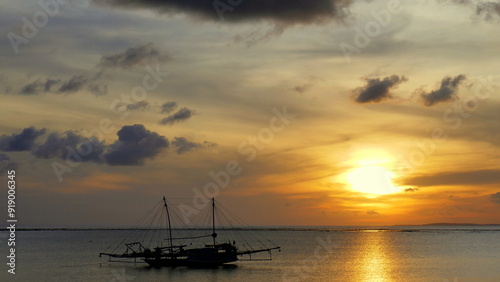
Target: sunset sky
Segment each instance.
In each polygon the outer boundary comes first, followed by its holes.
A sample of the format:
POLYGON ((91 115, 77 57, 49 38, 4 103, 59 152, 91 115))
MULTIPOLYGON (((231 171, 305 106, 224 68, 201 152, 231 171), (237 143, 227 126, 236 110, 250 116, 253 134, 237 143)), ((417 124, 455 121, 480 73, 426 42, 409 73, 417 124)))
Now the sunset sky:
MULTIPOLYGON (((213 196, 251 225, 395 225, 443 222, 466 223, 500 223, 500 36, 500 1, 280 0, 276 1, 148 0, 129 1, 107 0, 44 0, 45 8, 36 1, 0 1, 0 166, 3 195, 7 195, 6 170, 16 169, 19 225, 30 226, 114 226, 132 224, 164 195, 168 198, 184 198, 189 206, 194 198, 213 196)), ((6 210, 6 201, 0 201, 0 210, 6 210)))

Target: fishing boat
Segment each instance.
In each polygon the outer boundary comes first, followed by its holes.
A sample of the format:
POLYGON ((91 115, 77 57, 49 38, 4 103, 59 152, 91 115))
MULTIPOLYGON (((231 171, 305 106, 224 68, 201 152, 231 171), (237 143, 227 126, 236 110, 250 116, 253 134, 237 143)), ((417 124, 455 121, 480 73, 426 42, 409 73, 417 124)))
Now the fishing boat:
MULTIPOLYGON (((153 216, 150 222, 158 222, 165 221, 166 226, 155 228, 146 228, 141 231, 152 231, 156 240, 151 236, 143 236, 143 241, 135 241, 122 244, 123 252, 118 252, 118 247, 112 252, 104 252, 100 253, 100 257, 107 256, 109 261, 114 262, 144 262, 153 267, 175 267, 179 266, 198 267, 215 267, 240 260, 272 260, 271 251, 276 250, 280 251, 280 247, 267 240, 271 245, 262 244, 262 240, 256 240, 261 245, 256 248, 249 245, 248 241, 244 241, 243 247, 239 247, 234 239, 231 241, 229 236, 224 236, 219 240, 216 228, 216 214, 221 216, 224 214, 217 209, 215 199, 211 198, 211 230, 204 228, 178 228, 174 230, 172 224, 172 208, 167 202, 166 198, 163 197, 159 211, 166 216, 153 216), (262 258, 252 259, 252 254, 261 253, 266 252, 269 254, 269 258, 262 258), (190 229, 196 233, 189 236, 184 236, 174 237, 173 234, 176 231, 185 235, 190 229), (167 233, 168 238, 162 238, 164 231, 167 233), (152 247, 151 243, 157 240, 157 245, 152 247), (196 240, 201 240, 203 244, 195 243, 196 240), (209 232, 212 234, 205 234, 209 232)), ((232 226, 229 230, 236 230, 247 232, 251 230, 245 228, 232 226)), ((221 221, 228 222, 227 219, 221 221)))

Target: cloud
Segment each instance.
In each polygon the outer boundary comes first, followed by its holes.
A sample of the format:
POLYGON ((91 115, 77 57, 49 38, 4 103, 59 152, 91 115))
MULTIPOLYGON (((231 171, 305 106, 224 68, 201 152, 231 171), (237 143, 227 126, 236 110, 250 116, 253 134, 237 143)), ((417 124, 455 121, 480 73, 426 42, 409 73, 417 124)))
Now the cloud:
POLYGON ((202 144, 188 141, 186 138, 182 137, 175 137, 172 143, 176 148, 176 152, 177 154, 181 154, 189 152, 202 147, 202 144))
POLYGON ((172 125, 179 122, 185 121, 192 117, 193 113, 193 111, 185 107, 184 107, 180 109, 180 110, 173 114, 161 120, 159 123, 163 125, 172 125))
POLYGON ((268 42, 274 37, 283 34, 287 26, 281 23, 276 23, 270 27, 264 28, 258 28, 245 34, 239 34, 235 36, 233 42, 237 44, 245 44, 247 48, 251 47, 259 43, 268 42))
POLYGON ((486 20, 491 20, 495 17, 496 17, 500 16, 500 3, 498 3, 489 1, 487 2, 480 2, 476 4, 476 14, 484 16, 485 21, 486 20))
POLYGON ((81 90, 86 86, 88 91, 97 96, 101 96, 107 94, 107 85, 100 83, 95 82, 98 78, 98 76, 91 78, 85 75, 73 75, 70 79, 65 81, 61 79, 52 79, 48 78, 44 80, 38 79, 32 82, 27 84, 22 87, 18 94, 25 95, 38 95, 46 93, 69 94, 77 92, 81 90))
POLYGON ((103 68, 118 68, 127 69, 132 67, 138 65, 148 64, 158 62, 164 62, 168 60, 169 56, 163 53, 153 45, 155 44, 151 42, 142 45, 138 45, 127 49, 124 51, 109 55, 102 55, 100 61, 97 66, 103 68))
POLYGON ((132 111, 143 111, 148 109, 149 105, 149 103, 145 101, 139 101, 139 102, 131 104, 128 104, 126 107, 127 110, 132 111))
POLYGON ((380 78, 363 78, 367 82, 365 86, 356 88, 352 92, 352 97, 356 103, 368 103, 372 102, 377 103, 392 97, 390 93, 391 88, 396 88, 400 84, 408 80, 405 76, 392 75, 381 80, 380 78))
POLYGON ((103 84, 90 83, 87 88, 90 92, 96 96, 102 96, 107 94, 108 93, 108 89, 107 85, 103 84))
MULTIPOLYGON (((67 131, 62 133, 52 132, 47 136, 45 140, 39 141, 45 133, 45 129, 38 130, 33 127, 25 128, 20 134, 5 135, 0 137, 0 150, 5 152, 16 151, 28 151, 37 158, 46 159, 57 158, 79 162, 90 162, 115 166, 143 165, 147 159, 153 159, 170 145, 169 140, 164 136, 159 135, 158 133, 147 130, 142 124, 125 125, 117 132, 118 140, 111 144, 107 145, 104 141, 100 141, 93 137, 85 137, 73 131, 67 131)), ((183 154, 201 148, 211 148, 217 145, 211 142, 205 141, 201 143, 190 142, 185 137, 175 137, 172 143, 175 146, 177 154, 183 154)), ((0 166, 4 168, 6 164, 10 163, 10 158, 6 155, 0 152, 0 166)), ((9 166, 18 165, 14 163, 9 166)))
POLYGON ((144 101, 140 101, 136 103, 126 104, 121 103, 116 106, 115 109, 119 109, 123 107, 128 111, 145 111, 150 109, 150 105, 148 102, 144 101))
POLYGON ((118 165, 143 165, 146 159, 154 159, 163 149, 168 148, 169 144, 168 139, 154 132, 148 131, 141 123, 128 126, 124 126, 119 130, 117 134, 119 138, 115 143, 110 145, 108 151, 103 156, 103 157, 107 164, 115 166, 118 165))
POLYGON ((88 82, 88 78, 84 75, 76 75, 67 81, 63 82, 61 86, 58 90, 58 92, 63 93, 72 93, 81 90, 86 83, 88 82))
POLYGON ((496 192, 498 193, 492 194, 490 199, 493 203, 500 204, 500 192, 496 192))
POLYGON ((403 190, 405 191, 403 192, 416 192, 420 190, 417 188, 407 188, 403 190))
POLYGON ((8 155, 1 153, 0 154, 0 173, 4 174, 6 171, 10 170, 14 170, 18 168, 18 164, 17 163, 12 161, 10 157, 8 155))
POLYGON ((44 81, 36 80, 23 86, 21 90, 20 89, 19 94, 26 95, 37 95, 41 93, 44 93, 51 92, 53 87, 61 82, 59 79, 47 79, 44 81))
POLYGON ((20 134, 4 135, 0 136, 0 150, 5 152, 18 151, 30 151, 35 144, 35 140, 40 136, 44 134, 46 130, 45 129, 37 130, 33 127, 29 127, 24 129, 20 134))
POLYGON ((223 22, 254 22, 264 20, 285 24, 306 24, 319 23, 336 19, 343 19, 347 14, 347 9, 353 1, 347 0, 263 0, 241 1, 231 1, 241 3, 231 6, 231 2, 220 0, 128 0, 94 0, 95 3, 123 8, 134 9, 148 8, 164 14, 186 14, 194 18, 215 21, 225 20, 223 22))
POLYGON ((313 76, 311 76, 307 78, 308 82, 302 84, 296 85, 296 86, 292 88, 292 90, 300 94, 303 94, 309 91, 317 82, 321 80, 320 78, 313 76))
POLYGON ((487 21, 493 20, 494 17, 496 17, 500 16, 500 3, 490 1, 466 0, 449 0, 455 4, 462 5, 468 5, 475 9, 475 12, 477 16, 481 16, 487 21))
MULTIPOLYGON (((74 161, 83 162, 91 162, 100 163, 104 162, 111 165, 142 165, 145 158, 153 158, 159 150, 160 146, 168 145, 168 140, 156 133, 148 131, 141 125, 135 125, 131 126, 125 126, 118 132, 119 140, 108 146, 94 137, 86 138, 72 131, 68 131, 61 134, 56 132, 50 133, 45 141, 39 144, 34 142, 47 131, 44 129, 38 130, 32 127, 26 128, 19 134, 15 134, 0 137, 0 150, 5 151, 30 151, 33 156, 44 159, 53 158, 69 159, 74 161)), ((0 158, 5 159, 5 155, 0 158)))
POLYGON ((150 111, 160 113, 167 113, 167 114, 173 111, 177 107, 177 103, 175 102, 167 102, 161 105, 162 106, 153 105, 146 101, 138 101, 140 102, 128 104, 124 103, 120 103, 116 104, 114 110, 119 111, 150 111))
POLYGON ((62 159, 67 158, 70 152, 74 152, 73 157, 77 155, 77 161, 86 162, 91 161, 97 163, 101 162, 101 156, 105 149, 105 144, 93 137, 87 138, 70 131, 60 134, 56 132, 50 133, 45 142, 39 145, 34 146, 30 153, 38 158, 45 158, 43 159, 58 157, 62 159))
POLYGON ((453 78, 453 77, 448 76, 442 79, 441 83, 439 88, 435 90, 428 93, 422 93, 420 94, 425 106, 429 107, 441 102, 445 102, 451 100, 456 97, 456 93, 461 82, 465 80, 467 76, 461 74, 453 78))
POLYGON ((20 94, 27 95, 31 95, 38 94, 39 90, 37 89, 40 88, 43 84, 38 81, 34 81, 34 82, 27 84, 24 86, 22 88, 19 93, 20 94))
POLYGON ((404 185, 425 186, 434 186, 447 185, 451 186, 458 185, 456 186, 473 185, 479 185, 500 184, 500 170, 479 170, 477 171, 449 172, 430 175, 417 176, 409 179, 405 181, 404 185))
POLYGON ((371 210, 367 212, 367 215, 373 216, 377 216, 381 214, 375 211, 371 210))
POLYGON ((177 103, 172 101, 168 101, 170 102, 165 102, 165 103, 161 105, 161 113, 165 113, 167 114, 171 112, 177 108, 177 103))
POLYGON ((201 148, 213 148, 217 146, 217 144, 212 142, 206 141, 202 143, 197 143, 188 141, 186 138, 182 137, 175 137, 172 143, 176 148, 176 153, 178 154, 182 154, 201 148))
POLYGON ((309 90, 311 86, 309 84, 305 84, 303 85, 299 85, 293 88, 294 91, 298 93, 302 94, 309 90))

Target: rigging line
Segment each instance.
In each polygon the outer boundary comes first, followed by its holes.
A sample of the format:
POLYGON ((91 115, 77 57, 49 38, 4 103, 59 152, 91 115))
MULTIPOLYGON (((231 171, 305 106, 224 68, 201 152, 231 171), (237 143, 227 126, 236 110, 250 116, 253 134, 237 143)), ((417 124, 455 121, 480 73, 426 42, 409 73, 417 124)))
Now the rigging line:
POLYGON ((147 246, 148 248, 151 246, 151 242, 153 238, 154 231, 153 226, 155 226, 154 223, 162 212, 161 209, 161 204, 159 204, 156 210, 157 210, 153 217, 149 221, 147 226, 148 226, 147 230, 144 235, 142 240, 140 241, 145 242, 146 242, 147 239, 150 238, 149 242, 147 246))
POLYGON ((157 240, 156 245, 160 247, 162 247, 161 233, 163 224, 164 224, 164 221, 166 221, 165 210, 164 212, 163 208, 160 216, 158 220, 157 229, 157 237, 156 235, 157 240))
POLYGON ((233 225, 226 215, 225 217, 224 211, 222 210, 220 210, 220 218, 226 222, 227 222, 226 232, 229 234, 232 241, 235 241, 236 238, 234 237, 235 236, 239 237, 238 240, 242 239, 242 242, 245 242, 245 238, 240 234, 240 232, 229 231, 229 228, 233 228, 233 225), (234 236, 233 235, 234 233, 234 236))
POLYGON ((162 247, 163 247, 162 243, 163 243, 162 237, 164 236, 163 233, 164 235, 163 231, 165 231, 165 229, 168 223, 168 216, 165 210, 166 209, 162 209, 162 213, 161 220, 158 221, 159 226, 158 224, 157 241, 157 246, 162 247))
POLYGON ((195 227, 196 227, 203 218, 203 216, 209 216, 204 213, 203 212, 201 216, 196 216, 194 218, 191 222, 191 226, 188 226, 185 222, 184 218, 180 219, 182 218, 178 215, 182 213, 179 209, 179 208, 175 207, 173 212, 170 214, 173 214, 176 220, 181 224, 178 224, 186 229, 182 231, 182 232, 188 236, 193 237, 198 237, 200 234, 199 230, 193 229, 193 223, 195 227))
MULTIPOLYGON (((244 236, 242 236, 241 232, 237 232, 239 231, 237 230, 232 231, 240 238, 244 245, 248 246, 246 247, 253 250, 253 248, 251 244, 246 240, 244 236)), ((223 215, 222 217, 226 219, 226 220, 233 229, 234 227, 233 225, 227 216, 225 215, 223 210, 221 210, 221 213, 223 213, 223 215)))
POLYGON ((174 218, 175 221, 178 221, 178 225, 184 229, 182 232, 189 236, 195 236, 194 232, 189 227, 185 222, 184 218, 181 218, 179 214, 182 213, 179 209, 175 208, 174 207, 171 213, 171 214, 174 218))
POLYGON ((193 223, 191 225, 191 227, 200 228, 208 228, 209 224, 209 218, 211 213, 209 213, 207 208, 206 207, 203 209, 199 210, 195 217, 189 222, 193 223))
MULTIPOLYGON (((136 230, 133 229, 137 229, 135 228, 139 226, 139 224, 147 218, 156 208, 157 203, 140 218, 136 221, 134 225, 132 226, 133 228, 128 230, 123 236, 123 238, 121 242, 119 242, 111 252, 114 253, 116 252, 118 248, 122 247, 124 243, 136 230)), ((112 247, 110 246, 109 246, 105 251, 112 247)))
MULTIPOLYGON (((237 222, 243 226, 247 226, 249 227, 243 220, 239 218, 228 209, 221 205, 228 214, 234 218, 237 222)), ((248 232, 248 234, 262 246, 262 247, 267 248, 267 247, 264 243, 260 241, 260 239, 255 236, 254 233, 255 232, 248 232)))
POLYGON ((149 219, 146 226, 146 230, 145 235, 143 240, 150 236, 151 232, 151 230, 155 227, 154 223, 159 215, 161 214, 161 208, 159 204, 156 209, 156 211, 149 219))
MULTIPOLYGON (((175 226, 176 224, 178 228, 180 227, 184 229, 185 230, 179 231, 182 233, 189 233, 186 235, 192 235, 190 231, 186 229, 188 228, 187 227, 183 220, 179 215, 179 213, 181 213, 175 206, 170 204, 169 207, 171 208, 169 209, 171 218, 173 221, 175 226)), ((174 239, 178 239, 176 238, 172 238, 172 240, 174 239)), ((182 244, 182 241, 179 243, 182 244)), ((170 234, 169 237, 170 239, 170 234)))
MULTIPOLYGON (((222 210, 220 210, 220 216, 219 216, 223 224, 226 223, 226 228, 224 229, 227 235, 227 236, 230 240, 231 241, 235 241, 236 237, 235 236, 243 237, 240 234, 236 232, 232 232, 228 229, 232 226, 232 224, 226 216, 224 216, 224 214, 222 210)), ((242 242, 244 242, 244 237, 243 240, 242 242)), ((239 238, 238 239, 239 241, 239 238)))
MULTIPOLYGON (((254 232, 250 232, 249 234, 256 240, 265 248, 267 248, 267 246, 260 240, 267 239, 272 245, 277 246, 277 245, 273 243, 273 242, 266 238, 263 237, 265 236, 261 236, 260 235, 261 239, 254 235, 254 232)), ((228 209, 226 208, 225 210, 234 218, 241 224, 249 227, 248 224, 241 219, 239 218, 228 209)))

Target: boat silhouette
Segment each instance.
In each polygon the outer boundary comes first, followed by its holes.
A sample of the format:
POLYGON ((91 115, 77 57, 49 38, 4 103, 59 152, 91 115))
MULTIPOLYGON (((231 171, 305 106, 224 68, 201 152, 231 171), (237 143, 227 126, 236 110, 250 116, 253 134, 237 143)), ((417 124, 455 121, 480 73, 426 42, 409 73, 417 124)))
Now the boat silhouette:
MULTIPOLYGON (((166 228, 158 228, 152 230, 168 231, 168 238, 163 240, 168 242, 167 246, 163 246, 161 242, 158 246, 151 248, 145 244, 146 239, 142 241, 136 241, 123 244, 125 251, 121 253, 115 252, 102 252, 99 256, 107 256, 110 262, 133 262, 142 261, 153 267, 174 267, 178 266, 201 267, 214 267, 238 261, 242 256, 247 256, 245 260, 272 260, 271 251, 276 250, 280 251, 280 247, 275 245, 269 240, 267 241, 273 245, 268 247, 260 242, 262 246, 258 248, 251 247, 246 240, 244 244, 245 249, 240 249, 235 240, 224 242, 217 242, 218 234, 216 228, 216 202, 213 197, 211 201, 211 234, 199 234, 195 236, 174 238, 171 220, 171 210, 167 202, 165 196, 160 204, 162 204, 164 209, 160 210, 166 214, 166 228), (211 238, 210 244, 204 244, 200 247, 193 247, 193 240, 211 238), (269 258, 263 259, 252 259, 252 254, 269 252, 269 258), (174 241, 179 241, 181 240, 189 240, 190 244, 174 244, 174 241)), ((198 232, 207 231, 203 229, 197 229, 198 232)))

